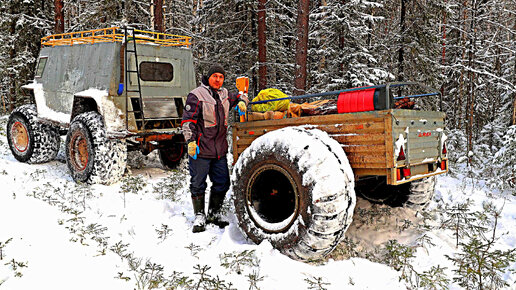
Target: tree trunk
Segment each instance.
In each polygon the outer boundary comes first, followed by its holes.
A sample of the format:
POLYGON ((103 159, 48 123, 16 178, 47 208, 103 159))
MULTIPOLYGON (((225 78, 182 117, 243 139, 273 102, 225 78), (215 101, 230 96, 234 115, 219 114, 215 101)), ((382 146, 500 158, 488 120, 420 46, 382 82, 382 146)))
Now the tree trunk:
POLYGON ((462 9, 463 15, 462 20, 464 25, 461 31, 461 43, 462 53, 460 61, 462 65, 461 65, 459 81, 459 92, 458 97, 456 100, 454 108, 456 109, 455 116, 457 124, 458 129, 462 130, 464 123, 464 119, 466 115, 465 112, 463 118, 463 109, 466 113, 466 109, 463 107, 465 96, 465 91, 464 86, 465 88, 464 73, 464 65, 466 58, 466 48, 467 40, 468 36, 466 32, 467 30, 467 24, 466 22, 468 17, 467 13, 468 1, 466 0, 463 2, 462 9))
POLYGON ((470 42, 470 46, 468 54, 468 72, 469 90, 467 98, 467 130, 467 140, 468 162, 469 165, 472 165, 472 156, 468 153, 473 151, 473 141, 474 129, 473 127, 475 118, 474 117, 475 113, 474 109, 475 103, 475 94, 476 90, 475 79, 476 76, 474 70, 473 72, 474 67, 476 48, 476 29, 476 25, 478 6, 478 2, 474 1, 472 8, 469 33, 472 34, 472 38, 470 42))
MULTIPOLYGON (((494 144, 495 126, 494 122, 496 118, 496 109, 499 104, 500 90, 495 85, 494 89, 493 98, 491 101, 491 107, 489 119, 491 123, 490 137, 488 141, 489 149, 492 150, 494 144)), ((500 61, 501 53, 501 49, 497 44, 495 51, 496 51, 494 71, 497 77, 503 77, 501 71, 501 59, 500 61)), ((494 153, 496 152, 491 152, 494 153)))
POLYGON ((64 23, 63 4, 63 0, 54 0, 55 9, 54 22, 55 23, 54 30, 56 34, 63 33, 64 33, 64 23))
MULTIPOLYGON (((513 94, 513 113, 511 125, 516 125, 516 92, 514 93, 513 94)), ((515 68, 516 70, 516 67, 515 68)))
MULTIPOLYGON (((516 92, 513 92, 513 108, 512 125, 516 125, 516 92)), ((514 60, 513 77, 513 84, 516 88, 516 53, 514 53, 514 57, 513 55, 514 60)), ((516 19, 513 26, 513 31, 516 31, 516 19)), ((513 43, 515 43, 516 41, 516 37, 513 33, 513 43)))
MULTIPOLYGON (((253 90, 255 96, 257 95, 259 91, 258 78, 258 74, 255 66, 253 66, 251 76, 252 74, 252 78, 250 86, 254 89, 253 90)), ((256 13, 252 12, 250 15, 251 35, 257 35, 257 17, 256 13)), ((252 39, 250 39, 252 51, 257 51, 258 49, 258 41, 256 37, 252 37, 252 39)))
POLYGON ((309 13, 309 0, 299 0, 297 20, 297 25, 296 57, 295 80, 295 84, 294 95, 300 95, 306 93, 307 65, 308 35, 309 13))
POLYGON ((130 23, 131 17, 132 16, 130 11, 131 11, 132 0, 126 0, 122 2, 124 7, 124 11, 123 14, 125 19, 130 23))
MULTIPOLYGON (((446 59, 446 26, 447 22, 446 15, 446 4, 443 10, 443 19, 442 24, 443 22, 442 41, 442 64, 441 62, 442 68, 442 75, 443 81, 441 86, 440 105, 440 111, 443 111, 443 101, 445 90, 445 85, 446 73, 445 69, 446 59)), ((445 0, 445 5, 447 1, 445 0)))
MULTIPOLYGON (((10 83, 9 94, 9 112, 11 112, 15 109, 16 97, 16 87, 17 85, 15 72, 11 71, 9 74, 10 83)), ((9 30, 9 35, 14 37, 16 30, 15 31, 17 19, 19 17, 13 17, 9 30)), ((11 62, 11 68, 14 60, 16 55, 16 51, 13 44, 9 50, 9 62, 11 62)), ((14 9, 12 9, 12 14, 14 14, 14 9)))
POLYGON ((163 0, 153 0, 153 13, 154 17, 153 26, 155 31, 157 32, 164 33, 165 29, 163 19, 163 0))
POLYGON ((400 24, 400 46, 398 52, 398 81, 403 81, 404 79, 404 44, 405 26, 405 22, 406 8, 405 1, 407 0, 401 0, 400 24))
MULTIPOLYGON (((318 72, 321 73, 326 69, 326 55, 323 54, 319 63, 318 72)), ((326 50, 326 35, 323 35, 321 38, 323 45, 321 48, 322 50, 326 50)), ((320 6, 321 7, 325 7, 327 6, 327 2, 326 0, 322 0, 320 6)), ((370 37, 372 33, 368 33, 369 37, 370 37)), ((327 17, 325 15, 325 17, 323 19, 327 17)))
POLYGON ((258 3, 258 63, 259 71, 258 69, 259 81, 259 90, 264 90, 267 86, 267 68, 266 61, 267 63, 266 44, 266 9, 265 5, 267 0, 259 0, 258 3))

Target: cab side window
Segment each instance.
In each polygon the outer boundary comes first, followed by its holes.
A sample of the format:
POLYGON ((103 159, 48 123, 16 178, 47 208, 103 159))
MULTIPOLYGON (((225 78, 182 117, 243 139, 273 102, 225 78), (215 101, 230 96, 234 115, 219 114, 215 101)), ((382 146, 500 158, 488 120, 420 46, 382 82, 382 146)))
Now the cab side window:
POLYGON ((41 78, 45 68, 48 57, 40 57, 38 61, 38 64, 36 70, 35 77, 41 78))
POLYGON ((140 76, 141 80, 145 81, 168 82, 173 81, 174 72, 173 67, 171 63, 159 62, 140 62, 140 76))

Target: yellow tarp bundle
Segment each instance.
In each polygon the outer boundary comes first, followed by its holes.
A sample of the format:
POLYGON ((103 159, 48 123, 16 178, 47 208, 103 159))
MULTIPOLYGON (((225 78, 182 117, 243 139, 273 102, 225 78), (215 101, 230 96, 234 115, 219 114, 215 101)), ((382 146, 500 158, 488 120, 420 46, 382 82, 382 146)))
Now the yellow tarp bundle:
MULTIPOLYGON (((252 105, 252 111, 258 112, 275 111, 286 111, 289 106, 290 100, 282 100, 278 101, 274 101, 258 104, 252 105)), ((271 88, 269 89, 265 89, 259 92, 259 94, 254 98, 253 98, 252 102, 267 100, 282 98, 286 98, 289 97, 278 89, 271 88)))

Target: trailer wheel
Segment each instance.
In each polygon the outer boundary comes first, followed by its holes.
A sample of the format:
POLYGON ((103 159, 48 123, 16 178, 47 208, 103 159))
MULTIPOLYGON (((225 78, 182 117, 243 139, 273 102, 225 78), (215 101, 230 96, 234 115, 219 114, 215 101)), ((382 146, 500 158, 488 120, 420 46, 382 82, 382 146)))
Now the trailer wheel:
POLYGON ((368 200, 373 203, 387 203, 392 202, 396 195, 396 191, 394 186, 387 185, 387 180, 385 176, 371 176, 373 177, 360 179, 356 183, 355 190, 358 195, 368 200))
POLYGON ((429 177, 413 181, 403 189, 405 194, 402 198, 402 205, 405 207, 410 208, 414 210, 422 210, 428 206, 433 197, 435 192, 436 180, 436 176, 429 177))
POLYGON ((54 159, 59 151, 60 141, 60 137, 58 129, 52 125, 40 123, 37 119, 36 105, 24 105, 17 108, 10 115, 7 126, 7 137, 10 148, 13 155, 19 162, 36 163, 43 163, 48 162, 54 159))
POLYGON ((432 199, 435 191, 436 177, 432 176, 396 186, 387 185, 385 177, 381 176, 374 179, 375 180, 367 179, 362 182, 357 182, 356 193, 374 203, 380 203, 395 207, 406 207, 415 210, 421 210, 425 208, 432 199))
POLYGON ((294 259, 309 260, 320 258, 331 252, 341 240, 351 221, 355 204, 354 177, 345 153, 337 142, 320 130, 308 130, 298 127, 287 127, 269 133, 256 139, 241 155, 235 165, 232 176, 234 205, 239 227, 246 236, 257 244, 266 239, 277 249, 294 259))
POLYGON ((66 139, 66 160, 73 179, 77 182, 109 184, 119 181, 125 171, 127 160, 127 149, 125 140, 108 139, 105 132, 102 116, 95 112, 86 112, 75 117, 70 126, 66 139))
POLYGON ((166 147, 159 150, 159 155, 161 163, 163 166, 169 169, 176 169, 179 165, 185 155, 186 151, 184 147, 185 141, 183 135, 177 135, 170 141, 165 142, 161 143, 166 147))

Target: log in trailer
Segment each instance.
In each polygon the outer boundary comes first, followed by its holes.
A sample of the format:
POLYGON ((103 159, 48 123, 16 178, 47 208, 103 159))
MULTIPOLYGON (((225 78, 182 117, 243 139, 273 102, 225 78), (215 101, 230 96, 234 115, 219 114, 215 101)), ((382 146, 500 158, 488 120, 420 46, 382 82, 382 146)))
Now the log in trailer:
POLYGON ((276 248, 294 259, 305 260, 317 259, 330 253, 342 239, 352 219, 356 193, 372 201, 409 207, 415 210, 423 210, 433 197, 436 180, 434 176, 448 172, 448 162, 444 130, 445 114, 441 112, 392 108, 396 99, 412 98, 439 95, 437 91, 416 83, 390 83, 390 84, 298 97, 303 99, 314 96, 338 95, 338 111, 344 113, 271 120, 249 121, 235 123, 232 130, 234 167, 232 177, 235 210, 240 229, 252 240, 257 243, 267 239, 276 248), (403 87, 424 89, 425 93, 394 97, 394 92, 403 87))

